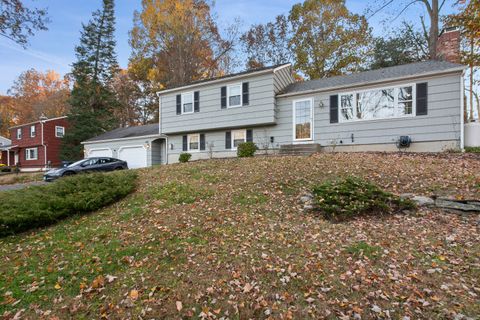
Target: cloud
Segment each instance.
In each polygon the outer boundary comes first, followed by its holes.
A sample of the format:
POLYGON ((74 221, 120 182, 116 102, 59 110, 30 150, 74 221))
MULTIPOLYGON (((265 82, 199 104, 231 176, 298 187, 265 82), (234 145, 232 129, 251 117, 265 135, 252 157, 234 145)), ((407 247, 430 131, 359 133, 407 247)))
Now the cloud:
POLYGON ((62 58, 54 55, 49 54, 29 48, 25 49, 18 45, 13 43, 2 40, 0 42, 0 46, 13 51, 29 56, 33 58, 38 59, 51 64, 59 66, 63 68, 69 68, 69 63, 62 58))

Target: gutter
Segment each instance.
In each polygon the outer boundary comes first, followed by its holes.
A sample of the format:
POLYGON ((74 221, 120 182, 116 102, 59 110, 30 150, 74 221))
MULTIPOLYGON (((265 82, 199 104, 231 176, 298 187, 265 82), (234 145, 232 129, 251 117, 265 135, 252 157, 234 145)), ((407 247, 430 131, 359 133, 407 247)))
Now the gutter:
POLYGON ((463 71, 462 72, 466 69, 465 65, 460 67, 451 69, 443 71, 430 72, 408 76, 402 76, 391 78, 387 78, 375 81, 366 81, 355 83, 323 88, 306 90, 295 92, 280 94, 275 97, 278 98, 287 97, 317 93, 328 92, 343 89, 350 89, 354 87, 368 86, 377 84, 381 84, 385 82, 395 81, 400 80, 406 80, 424 77, 437 75, 441 75, 463 71))
MULTIPOLYGON (((8 128, 11 129, 19 128, 21 127, 38 123, 42 122, 42 120, 38 121, 36 121, 28 123, 25 123, 23 124, 10 127, 8 128)), ((44 122, 48 122, 50 121, 57 120, 61 119, 68 118, 68 116, 60 116, 62 117, 58 117, 44 120, 44 122)))
POLYGON ((101 140, 89 141, 88 140, 80 143, 83 145, 86 145, 100 143, 111 142, 120 141, 131 140, 147 138, 166 138, 166 136, 165 135, 155 134, 153 135, 149 135, 132 137, 118 138, 101 140))

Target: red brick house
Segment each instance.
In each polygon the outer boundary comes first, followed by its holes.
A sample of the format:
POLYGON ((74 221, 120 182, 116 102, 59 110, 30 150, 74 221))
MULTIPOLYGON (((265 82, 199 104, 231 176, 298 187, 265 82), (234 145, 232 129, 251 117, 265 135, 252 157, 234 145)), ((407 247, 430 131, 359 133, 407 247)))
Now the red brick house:
POLYGON ((67 117, 60 117, 51 119, 43 118, 35 122, 15 126, 10 128, 11 142, 11 146, 8 152, 13 153, 13 165, 18 164, 22 171, 27 171, 44 170, 49 168, 61 166, 61 160, 59 156, 61 140, 65 134, 65 132, 68 128, 68 124, 67 117))

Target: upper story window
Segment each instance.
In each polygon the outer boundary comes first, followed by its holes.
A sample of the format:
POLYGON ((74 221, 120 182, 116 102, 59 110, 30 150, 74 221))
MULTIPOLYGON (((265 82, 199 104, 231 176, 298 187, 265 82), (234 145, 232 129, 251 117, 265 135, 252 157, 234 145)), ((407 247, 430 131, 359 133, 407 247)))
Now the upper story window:
POLYGON ((31 126, 30 127, 30 137, 35 137, 36 135, 36 127, 37 126, 33 125, 31 126))
POLYGON ((242 85, 240 84, 235 84, 237 85, 233 85, 227 86, 227 95, 228 107, 237 107, 242 105, 242 85))
POLYGON ((187 136, 188 140, 188 151, 199 151, 200 149, 200 135, 198 134, 191 134, 187 136))
POLYGON ((193 113, 194 111, 194 104, 193 106, 194 101, 193 92, 188 92, 190 93, 186 93, 182 94, 182 113, 184 114, 193 113))
POLYGON ((16 133, 17 140, 23 139, 22 138, 22 128, 17 128, 16 133))
POLYGON ((55 129, 55 136, 59 138, 63 138, 65 134, 65 128, 62 126, 56 126, 55 129))
POLYGON ((406 85, 406 86, 369 90, 343 94, 339 95, 340 109, 340 122, 363 120, 385 119, 408 116, 413 116, 415 107, 415 85, 406 85))

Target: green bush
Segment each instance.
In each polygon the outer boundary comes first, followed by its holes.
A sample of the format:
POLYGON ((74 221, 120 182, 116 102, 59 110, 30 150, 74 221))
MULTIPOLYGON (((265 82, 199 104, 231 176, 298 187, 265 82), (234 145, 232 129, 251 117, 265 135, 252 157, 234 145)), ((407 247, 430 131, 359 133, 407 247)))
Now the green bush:
POLYGON ((184 163, 188 162, 191 158, 193 156, 189 153, 181 153, 179 157, 179 162, 184 163))
POLYGON ((11 167, 7 166, 0 166, 0 172, 10 172, 12 171, 11 167))
POLYGON ((26 231, 30 229, 49 225, 69 216, 94 211, 119 200, 135 190, 137 174, 133 171, 123 171, 104 174, 100 173, 94 174, 84 174, 63 178, 49 185, 35 186, 20 190, 0 192, 0 237, 26 231))
POLYGON ((480 147, 465 147, 465 152, 470 153, 480 153, 480 147))
POLYGON ((257 149, 257 146, 252 142, 246 142, 244 143, 240 143, 237 148, 237 156, 240 157, 253 157, 257 149))
POLYGON ((350 219, 357 216, 364 215, 377 215, 388 214, 402 210, 415 208, 415 204, 410 199, 402 199, 390 193, 381 190, 378 186, 357 178, 351 177, 340 181, 332 182, 327 182, 318 186, 313 189, 316 207, 323 215, 327 219, 339 221, 350 219))

